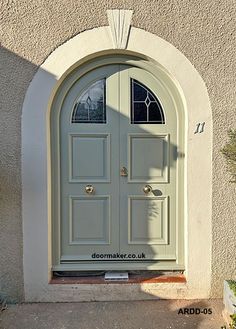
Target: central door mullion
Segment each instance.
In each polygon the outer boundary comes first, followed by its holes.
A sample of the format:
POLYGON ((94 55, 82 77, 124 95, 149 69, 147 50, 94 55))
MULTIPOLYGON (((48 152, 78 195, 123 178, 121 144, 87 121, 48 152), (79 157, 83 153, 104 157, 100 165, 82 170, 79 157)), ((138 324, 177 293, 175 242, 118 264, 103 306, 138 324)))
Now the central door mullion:
POLYGON ((126 172, 128 167, 127 150, 127 139, 126 128, 130 121, 130 115, 129 111, 130 107, 130 87, 128 74, 128 70, 130 66, 126 65, 119 65, 119 83, 118 87, 119 97, 119 163, 120 169, 119 192, 119 207, 120 211, 119 220, 119 253, 122 254, 123 235, 127 233, 127 219, 126 194, 124 194, 127 184, 127 179, 126 172), (124 170, 124 174, 122 176, 122 170, 124 170))
POLYGON ((120 65, 119 83, 120 115, 120 144, 120 168, 125 168, 127 172, 127 175, 120 176, 120 253, 123 254, 123 244, 127 243, 128 233, 128 223, 127 194, 128 172, 128 160, 127 137, 128 127, 130 123, 130 84, 129 77, 128 73, 130 66, 126 65, 120 65))

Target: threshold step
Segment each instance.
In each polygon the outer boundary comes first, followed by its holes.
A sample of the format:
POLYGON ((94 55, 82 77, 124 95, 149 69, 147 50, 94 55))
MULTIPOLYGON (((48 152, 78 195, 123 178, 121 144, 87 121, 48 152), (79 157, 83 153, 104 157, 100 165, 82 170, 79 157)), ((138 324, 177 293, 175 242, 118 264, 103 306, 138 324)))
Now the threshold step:
POLYGON ((49 284, 127 284, 162 283, 186 283, 186 277, 182 272, 172 271, 119 271, 112 270, 108 271, 90 271, 54 272, 49 284), (117 277, 117 273, 122 273, 122 276, 117 277), (112 276, 108 275, 108 273, 112 273, 112 276), (124 275, 126 275, 126 277, 124 280, 124 275), (106 278, 104 277, 106 273, 106 278), (127 277, 128 273, 128 279, 127 277))

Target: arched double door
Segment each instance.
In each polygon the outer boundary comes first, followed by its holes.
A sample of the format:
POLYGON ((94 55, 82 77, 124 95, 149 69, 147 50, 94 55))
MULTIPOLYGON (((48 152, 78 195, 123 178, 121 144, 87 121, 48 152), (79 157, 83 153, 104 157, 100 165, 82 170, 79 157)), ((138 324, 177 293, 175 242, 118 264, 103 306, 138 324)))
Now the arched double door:
POLYGON ((166 85, 151 72, 142 68, 121 63, 100 66, 87 72, 74 81, 54 105, 54 112, 59 114, 55 120, 51 119, 52 134, 53 208, 53 230, 56 235, 54 242, 54 269, 100 269, 104 268, 115 269, 140 269, 153 268, 168 269, 183 268, 183 232, 182 203, 183 199, 181 194, 183 177, 181 157, 181 133, 177 106, 166 85))

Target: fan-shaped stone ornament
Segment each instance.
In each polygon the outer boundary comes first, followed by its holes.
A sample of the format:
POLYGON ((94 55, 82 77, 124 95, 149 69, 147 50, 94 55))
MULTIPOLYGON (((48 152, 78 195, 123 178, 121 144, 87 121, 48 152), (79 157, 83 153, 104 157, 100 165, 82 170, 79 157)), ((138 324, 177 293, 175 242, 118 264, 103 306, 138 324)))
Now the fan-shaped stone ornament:
POLYGON ((128 42, 130 27, 133 11, 131 10, 125 10, 115 9, 113 10, 107 10, 108 20, 110 26, 113 43, 114 48, 117 49, 126 49, 128 42))

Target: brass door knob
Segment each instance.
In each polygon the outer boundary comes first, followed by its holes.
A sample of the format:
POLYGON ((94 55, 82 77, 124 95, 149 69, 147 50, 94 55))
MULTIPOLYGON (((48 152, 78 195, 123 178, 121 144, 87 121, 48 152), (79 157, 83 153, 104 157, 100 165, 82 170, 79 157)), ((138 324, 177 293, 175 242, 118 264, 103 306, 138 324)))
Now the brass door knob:
POLYGON ((148 194, 152 192, 152 187, 149 185, 145 185, 143 188, 143 192, 146 194, 148 194))
POLYGON ((93 194, 95 191, 94 187, 91 185, 86 185, 85 190, 86 193, 89 194, 93 194))

